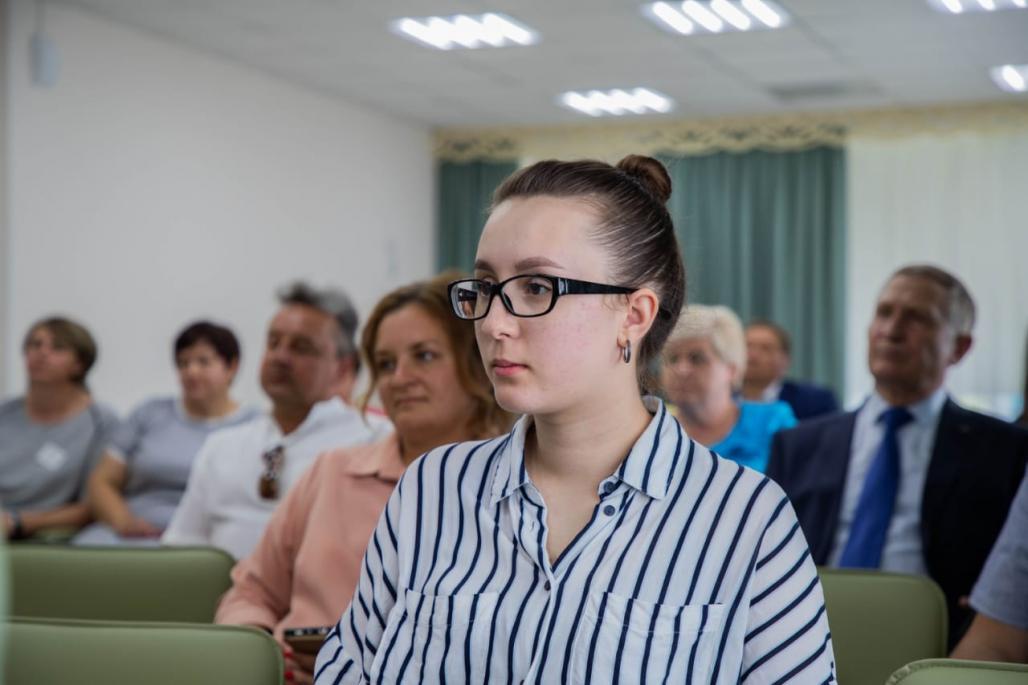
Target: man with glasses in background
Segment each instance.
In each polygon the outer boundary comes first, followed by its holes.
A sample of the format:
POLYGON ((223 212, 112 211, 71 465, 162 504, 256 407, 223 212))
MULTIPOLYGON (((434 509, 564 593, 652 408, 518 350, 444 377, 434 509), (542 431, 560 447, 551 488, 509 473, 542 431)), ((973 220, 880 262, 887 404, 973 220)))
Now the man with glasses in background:
POLYGON ((359 319, 348 297, 338 290, 317 290, 303 283, 296 283, 279 293, 280 309, 270 322, 260 372, 261 386, 272 402, 271 412, 242 425, 216 432, 204 443, 193 465, 187 489, 161 543, 173 545, 208 545, 222 548, 238 559, 249 555, 257 543, 275 506, 321 451, 376 441, 392 430, 389 422, 376 417, 369 422, 341 399, 349 394, 360 366, 354 338, 359 319))

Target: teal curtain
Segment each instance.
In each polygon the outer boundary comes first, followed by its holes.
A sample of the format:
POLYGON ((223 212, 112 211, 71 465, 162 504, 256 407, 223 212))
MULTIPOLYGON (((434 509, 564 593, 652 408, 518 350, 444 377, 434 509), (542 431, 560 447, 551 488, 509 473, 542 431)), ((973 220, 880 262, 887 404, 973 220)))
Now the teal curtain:
POLYGON ((843 149, 820 147, 803 151, 773 152, 717 153, 686 157, 661 156, 671 173, 674 191, 668 204, 684 251, 689 302, 727 305, 737 312, 744 323, 758 317, 778 322, 791 334, 793 343, 791 376, 830 385, 842 397, 844 372, 845 166, 843 149))
POLYGON ((451 268, 470 271, 473 265, 478 241, 495 188, 518 167, 516 162, 475 161, 459 162, 441 161, 437 168, 437 266, 440 270, 451 268))

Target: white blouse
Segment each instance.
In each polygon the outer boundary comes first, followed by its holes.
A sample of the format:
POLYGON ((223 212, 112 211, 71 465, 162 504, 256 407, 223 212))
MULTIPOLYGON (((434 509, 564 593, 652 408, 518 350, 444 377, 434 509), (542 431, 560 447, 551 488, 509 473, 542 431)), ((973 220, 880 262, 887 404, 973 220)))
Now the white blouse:
POLYGON ((791 505, 781 489, 763 475, 720 458, 689 438, 657 399, 646 398, 654 418, 617 471, 602 482, 592 519, 554 562, 546 558, 547 507, 525 471, 523 454, 530 418, 521 419, 510 434, 490 441, 461 443, 435 449, 410 466, 394 492, 372 538, 354 601, 322 646, 315 669, 315 683, 493 683, 835 682, 834 659, 820 582, 791 505))

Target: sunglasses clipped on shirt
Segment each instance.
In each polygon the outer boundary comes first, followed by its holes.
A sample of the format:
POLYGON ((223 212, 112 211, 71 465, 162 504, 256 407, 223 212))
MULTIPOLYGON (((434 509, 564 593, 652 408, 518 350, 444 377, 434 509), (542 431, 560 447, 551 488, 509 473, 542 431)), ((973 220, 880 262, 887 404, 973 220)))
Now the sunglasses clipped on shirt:
POLYGON ((282 466, 284 462, 285 451, 283 445, 278 445, 261 454, 264 467, 258 482, 258 494, 262 499, 271 500, 277 499, 280 494, 280 477, 282 466))

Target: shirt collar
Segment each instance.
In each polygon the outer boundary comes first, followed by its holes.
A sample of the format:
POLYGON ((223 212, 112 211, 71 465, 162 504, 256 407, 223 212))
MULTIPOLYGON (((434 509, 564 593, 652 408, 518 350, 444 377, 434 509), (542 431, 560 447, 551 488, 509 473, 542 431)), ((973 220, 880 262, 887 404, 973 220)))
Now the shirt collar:
POLYGON ((360 459, 351 460, 346 466, 346 474, 354 476, 372 476, 391 482, 397 482, 403 474, 406 468, 401 455, 401 450, 398 435, 394 432, 384 439, 367 446, 360 459))
MULTIPOLYGON (((652 416, 648 425, 612 477, 655 499, 662 499, 666 496, 675 463, 674 452, 677 444, 679 450, 686 449, 684 433, 659 398, 648 396, 643 398, 644 405, 652 416)), ((495 505, 529 482, 529 478, 524 462, 524 450, 525 438, 532 424, 531 416, 523 416, 515 425, 501 449, 501 458, 493 480, 491 505, 495 505)))
POLYGON ((762 393, 760 401, 765 402, 772 402, 778 400, 783 387, 783 380, 778 379, 767 386, 762 393))
POLYGON ((274 440, 280 443, 294 443, 302 440, 310 434, 322 430, 326 424, 337 423, 353 416, 359 418, 359 412, 345 404, 339 397, 335 396, 329 399, 315 403, 299 426, 287 435, 283 435, 279 426, 271 414, 267 415, 274 440))
MULTIPOLYGON (((928 397, 912 405, 906 407, 913 416, 916 423, 924 425, 929 425, 936 422, 947 399, 947 393, 944 388, 940 387, 928 397)), ((861 411, 866 411, 871 422, 876 422, 881 413, 891 406, 877 392, 873 391, 861 411)))

